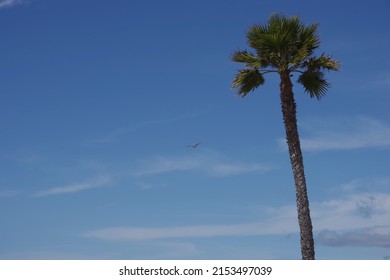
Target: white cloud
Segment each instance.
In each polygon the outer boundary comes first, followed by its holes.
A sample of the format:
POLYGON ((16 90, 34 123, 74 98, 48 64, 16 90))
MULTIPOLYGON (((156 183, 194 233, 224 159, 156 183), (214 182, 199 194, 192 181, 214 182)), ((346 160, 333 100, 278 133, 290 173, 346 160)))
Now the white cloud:
POLYGON ((332 189, 335 191, 339 192, 340 190, 346 192, 350 192, 354 191, 361 190, 367 191, 375 189, 378 190, 387 190, 390 186, 390 178, 388 177, 384 177, 380 178, 358 178, 342 184, 332 189))
POLYGON ((161 242, 157 244, 154 245, 156 245, 162 249, 163 253, 158 254, 155 259, 176 259, 185 257, 187 258, 191 256, 195 255, 199 253, 199 251, 195 244, 184 242, 161 242))
POLYGON ((187 157, 162 157, 158 156, 147 160, 144 160, 141 167, 132 172, 131 175, 136 176, 140 176, 151 175, 170 172, 177 171, 182 171, 198 169, 201 164, 201 159, 194 157, 195 158, 187 157))
POLYGON ((218 225, 198 225, 174 227, 150 228, 137 228, 129 227, 107 228, 87 232, 84 236, 107 240, 147 240, 158 239, 181 238, 199 238, 201 237, 206 238, 226 236, 245 236, 271 234, 278 233, 279 229, 279 225, 268 225, 265 223, 248 223, 246 224, 218 225))
POLYGON ((71 193, 75 193, 86 190, 91 189, 97 188, 109 185, 111 183, 111 179, 108 177, 102 177, 95 180, 88 181, 80 183, 73 184, 49 189, 40 191, 34 194, 33 197, 41 197, 55 195, 66 194, 71 193))
POLYGON ((380 78, 376 81, 377 82, 373 84, 375 85, 383 86, 387 87, 390 87, 390 74, 389 72, 387 73, 382 73, 384 74, 380 75, 380 78))
POLYGON ((261 173, 266 172, 271 170, 272 168, 262 164, 252 163, 235 162, 233 163, 221 163, 210 166, 210 168, 208 171, 211 175, 218 176, 225 176, 238 175, 248 173, 257 173, 257 172, 261 173))
POLYGON ((5 190, 0 190, 0 198, 4 198, 16 196, 20 193, 19 191, 7 189, 3 189, 5 190))
POLYGON ((365 227, 372 227, 380 225, 390 225, 390 193, 384 193, 366 192, 357 194, 349 195, 339 199, 330 200, 319 203, 313 203, 313 222, 317 231, 322 230, 344 230, 359 229, 365 227))
POLYGON ((141 182, 137 183, 137 184, 140 188, 140 189, 144 190, 156 188, 157 187, 153 184, 141 182))
POLYGON ((264 164, 254 163, 246 163, 238 161, 231 161, 210 155, 200 154, 192 155, 189 156, 175 157, 154 157, 143 162, 140 167, 131 172, 131 176, 143 176, 159 174, 177 171, 199 171, 214 176, 230 176, 251 173, 260 173, 267 172, 273 169, 272 167, 264 164))
POLYGON ((0 259, 2 260, 6 259, 19 260, 72 260, 110 260, 108 259, 117 260, 121 258, 120 254, 107 252, 103 253, 94 252, 92 253, 84 253, 79 250, 71 250, 64 248, 51 248, 46 247, 41 249, 31 250, 25 249, 27 250, 18 251, 14 250, 0 253, 0 259))
POLYGON ((318 244, 330 246, 369 246, 386 247, 390 246, 390 194, 385 192, 366 191, 359 193, 355 192, 362 189, 366 190, 370 188, 374 190, 377 188, 382 189, 387 182, 387 190, 390 185, 390 182, 386 179, 378 179, 372 180, 364 179, 357 179, 342 185, 341 191, 345 190, 351 194, 340 199, 336 199, 314 204, 313 219, 314 227, 318 233, 316 240, 318 244))
POLYGON ((346 246, 372 247, 390 247, 390 226, 375 226, 373 227, 365 228, 360 230, 338 233, 337 231, 333 231, 325 230, 320 232, 317 238, 317 242, 322 245, 335 246, 339 247, 346 246))
POLYGON ((26 2, 25 0, 0 0, 0 8, 6 7, 10 7, 16 5, 16 4, 20 4, 26 2))
MULTIPOLYGON (((324 245, 353 246, 359 239, 362 246, 388 246, 390 227, 390 193, 380 192, 364 192, 360 193, 347 194, 338 199, 332 199, 320 202, 311 202, 311 210, 314 230, 318 235, 318 243, 324 245), (375 236, 379 239, 376 243, 369 240, 375 236)), ((90 231, 84 234, 85 237, 96 238, 106 240, 144 240, 201 238, 267 235, 294 234, 299 232, 295 203, 279 207, 263 209, 263 219, 252 223, 226 224, 190 225, 171 227, 122 227, 104 228, 90 231)))
POLYGON ((193 118, 199 116, 205 112, 200 111, 198 112, 189 112, 184 114, 171 117, 163 119, 160 119, 144 121, 124 127, 118 128, 110 131, 103 137, 95 139, 90 142, 101 143, 109 143, 114 142, 120 138, 144 128, 167 124, 175 122, 184 119, 193 118))
MULTIPOLYGON (((319 121, 311 121, 302 125, 301 126, 305 136, 301 138, 302 149, 306 151, 341 150, 345 150, 380 147, 390 147, 390 125, 382 121, 367 117, 357 117, 359 118, 319 121)), ((280 140, 280 144, 284 147, 286 145, 284 140, 280 140)))

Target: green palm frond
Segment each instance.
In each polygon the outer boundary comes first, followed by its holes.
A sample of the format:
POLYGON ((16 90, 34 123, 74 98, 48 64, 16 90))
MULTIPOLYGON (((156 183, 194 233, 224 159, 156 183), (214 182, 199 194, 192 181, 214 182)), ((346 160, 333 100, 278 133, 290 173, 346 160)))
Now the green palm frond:
POLYGON ((305 62, 304 62, 302 66, 307 68, 307 69, 312 71, 315 70, 321 70, 319 69, 327 70, 331 70, 335 71, 339 70, 340 66, 340 63, 332 58, 331 56, 327 56, 323 54, 319 57, 311 57, 305 62))
POLYGON ((253 54, 245 50, 241 51, 237 50, 238 51, 234 51, 232 57, 232 61, 244 63, 247 67, 260 68, 265 66, 263 64, 262 66, 261 60, 253 54))
POLYGON ((307 59, 319 45, 319 37, 317 34, 317 24, 307 26, 301 23, 299 17, 287 17, 276 14, 271 17, 266 25, 255 25, 250 28, 247 34, 248 44, 251 48, 255 49, 258 56, 263 56, 265 60, 269 60, 272 65, 277 68, 283 68, 287 69, 290 64, 293 67, 298 65, 307 59))
POLYGON ((296 37, 296 41, 291 46, 291 51, 290 64, 294 67, 300 64, 313 54, 314 50, 318 48, 320 40, 317 34, 317 24, 314 24, 307 27, 302 26, 299 31, 296 37))
POLYGON ((279 47, 283 45, 283 38, 280 37, 263 30, 263 27, 259 26, 253 26, 248 32, 247 36, 248 38, 248 45, 253 48, 256 52, 257 56, 263 60, 263 64, 269 65, 275 68, 279 68, 281 64, 282 52, 281 47, 279 47))
POLYGON ((265 82, 263 75, 257 70, 259 69, 243 69, 239 71, 238 72, 233 80, 233 84, 231 88, 238 89, 237 94, 240 96, 244 97, 250 92, 254 90, 265 82))
POLYGON ((340 63, 329 56, 323 54, 319 57, 311 57, 301 65, 305 69, 298 79, 298 82, 304 86, 306 92, 308 92, 311 97, 315 97, 319 99, 325 96, 327 90, 329 89, 330 85, 325 79, 323 70, 330 70, 337 71, 340 67, 340 63))
POLYGON ((316 70, 313 71, 307 70, 299 76, 297 82, 303 85, 305 92, 309 93, 310 97, 315 97, 318 99, 320 99, 325 96, 328 89, 329 89, 330 85, 324 78, 324 74, 322 71, 316 70))
POLYGON ((315 49, 319 48, 320 40, 318 33, 317 35, 318 24, 311 24, 313 25, 306 26, 302 26, 300 29, 298 40, 300 42, 301 46, 305 48, 309 51, 309 55, 311 55, 315 49))
POLYGON ((250 27, 247 33, 248 46, 253 50, 249 51, 234 51, 232 58, 233 61, 243 63, 246 69, 240 71, 235 77, 233 81, 233 88, 238 89, 238 95, 244 96, 248 93, 264 83, 263 74, 273 72, 292 74, 294 72, 300 72, 298 82, 302 84, 311 97, 315 97, 319 99, 324 96, 330 85, 326 80, 323 71, 328 70, 336 71, 340 68, 340 64, 331 57, 323 54, 318 57, 314 56, 314 51, 319 48, 320 40, 318 33, 317 35, 318 24, 304 25, 298 16, 288 17, 278 14, 271 16, 265 24, 254 25, 250 27))
POLYGON ((273 50, 274 46, 275 45, 273 36, 271 36, 265 26, 255 25, 248 30, 247 35, 248 45, 255 50, 258 56, 260 56, 263 54, 267 54, 271 51, 273 50))

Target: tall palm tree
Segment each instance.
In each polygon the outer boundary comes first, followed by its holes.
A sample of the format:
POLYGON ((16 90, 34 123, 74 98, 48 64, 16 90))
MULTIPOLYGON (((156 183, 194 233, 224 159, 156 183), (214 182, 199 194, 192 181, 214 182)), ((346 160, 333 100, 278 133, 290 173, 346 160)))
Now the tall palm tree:
POLYGON ((248 46, 253 50, 235 50, 232 56, 232 61, 244 64, 244 68, 238 71, 234 78, 232 87, 237 90, 237 94, 243 97, 265 83, 264 74, 273 73, 279 74, 280 80, 280 89, 281 107, 286 133, 286 137, 295 184, 296 198, 300 236, 302 259, 315 259, 314 242, 304 168, 296 117, 296 105, 293 92, 293 85, 291 79, 296 72, 298 76, 297 82, 302 85, 309 96, 319 99, 324 96, 330 85, 324 78, 324 70, 338 70, 340 66, 332 57, 324 54, 315 57, 314 52, 319 46, 320 41, 317 32, 317 24, 308 25, 303 24, 298 16, 288 17, 278 14, 271 16, 266 24, 252 26, 247 33, 248 46))

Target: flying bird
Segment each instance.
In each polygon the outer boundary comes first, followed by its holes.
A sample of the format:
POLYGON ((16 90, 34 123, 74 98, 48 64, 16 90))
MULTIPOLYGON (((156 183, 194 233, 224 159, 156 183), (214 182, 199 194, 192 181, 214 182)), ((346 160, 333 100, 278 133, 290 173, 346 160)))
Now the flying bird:
POLYGON ((199 141, 198 143, 191 145, 190 145, 185 146, 193 149, 196 149, 197 148, 199 144, 201 144, 199 141))

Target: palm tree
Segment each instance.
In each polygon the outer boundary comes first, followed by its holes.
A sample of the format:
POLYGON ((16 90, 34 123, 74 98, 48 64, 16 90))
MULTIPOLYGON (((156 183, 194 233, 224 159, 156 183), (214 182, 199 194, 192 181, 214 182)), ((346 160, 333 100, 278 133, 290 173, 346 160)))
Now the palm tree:
POLYGON ((293 74, 298 73, 297 82, 302 85, 309 96, 320 99, 324 96, 330 85, 324 78, 324 70, 330 70, 337 71, 341 65, 330 56, 323 54, 315 57, 314 52, 319 46, 320 41, 317 32, 318 24, 304 25, 298 16, 288 17, 278 14, 271 16, 266 24, 252 26, 247 33, 248 46, 253 50, 235 50, 231 58, 235 62, 243 63, 244 69, 239 70, 234 78, 232 87, 237 90, 238 95, 244 97, 249 93, 265 83, 264 74, 273 73, 279 74, 280 80, 280 94, 282 115, 286 133, 286 137, 295 184, 296 198, 300 236, 302 259, 315 259, 314 242, 304 168, 296 117, 296 104, 294 98, 292 80, 293 74))

